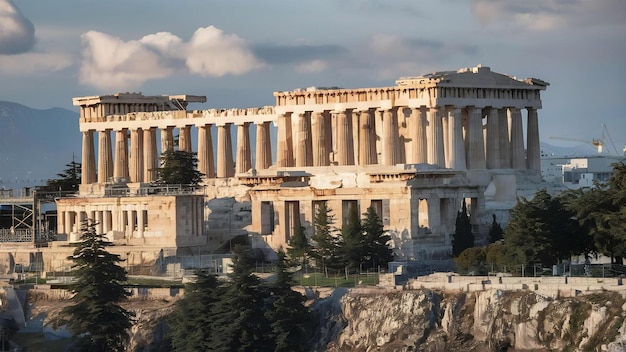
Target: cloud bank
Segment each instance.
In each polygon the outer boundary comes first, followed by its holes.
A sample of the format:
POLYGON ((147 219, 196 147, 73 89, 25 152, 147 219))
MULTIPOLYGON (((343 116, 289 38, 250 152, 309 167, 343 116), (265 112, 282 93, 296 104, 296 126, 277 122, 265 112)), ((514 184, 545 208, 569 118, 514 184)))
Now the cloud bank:
POLYGON ((197 29, 188 42, 184 42, 180 37, 168 32, 161 32, 145 36, 138 40, 125 41, 101 32, 92 31, 84 33, 81 37, 83 45, 82 62, 80 72, 80 83, 104 89, 136 89, 144 82, 151 79, 165 78, 178 72, 196 74, 207 77, 219 77, 230 74, 240 75, 262 67, 264 63, 254 55, 248 43, 234 34, 226 34, 221 30, 213 26, 197 29))
POLYGON ((0 0, 0 55, 9 55, 18 54, 30 51, 33 47, 35 43, 35 29, 33 24, 23 16, 21 12, 11 0, 0 0))

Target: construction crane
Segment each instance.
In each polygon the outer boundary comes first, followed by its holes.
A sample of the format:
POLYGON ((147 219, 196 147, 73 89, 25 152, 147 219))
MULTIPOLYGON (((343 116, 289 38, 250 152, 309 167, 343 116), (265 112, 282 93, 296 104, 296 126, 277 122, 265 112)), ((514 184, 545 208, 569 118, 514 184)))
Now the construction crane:
POLYGON ((579 142, 583 143, 592 144, 597 150, 600 155, 603 151, 605 146, 605 139, 608 138, 615 153, 615 155, 619 155, 614 143, 609 133, 607 126, 602 122, 602 129, 601 138, 597 139, 592 139, 591 141, 587 140, 578 139, 562 137, 550 137, 550 139, 560 140, 565 141, 579 142))

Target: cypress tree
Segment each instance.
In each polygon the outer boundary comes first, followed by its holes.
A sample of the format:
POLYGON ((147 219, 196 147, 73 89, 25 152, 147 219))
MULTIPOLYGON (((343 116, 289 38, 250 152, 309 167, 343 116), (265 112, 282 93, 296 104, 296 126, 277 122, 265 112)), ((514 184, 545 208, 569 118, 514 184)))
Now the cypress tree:
POLYGON ((467 212, 467 208, 466 203, 464 198, 462 204, 462 209, 457 213, 456 222, 456 228, 455 233, 453 239, 453 256, 455 257, 459 256, 461 252, 468 248, 474 247, 474 235, 472 234, 472 230, 469 216, 467 212))
POLYGON ((379 266, 386 267, 389 262, 393 261, 393 256, 391 248, 389 246, 392 237, 384 233, 384 227, 381 220, 373 207, 370 206, 364 215, 364 218, 362 222, 362 230, 365 235, 365 254, 363 260, 363 265, 364 269, 375 268, 379 266))
POLYGON ((128 332, 133 322, 133 313, 128 311, 117 304, 129 298, 130 294, 121 284, 127 280, 127 271, 117 264, 122 261, 119 255, 108 253, 105 248, 113 245, 101 234, 96 234, 95 223, 91 220, 87 220, 82 223, 81 228, 82 235, 77 247, 68 259, 74 262, 73 271, 76 281, 68 288, 74 295, 71 300, 73 304, 63 309, 62 314, 68 319, 67 326, 74 334, 75 338, 74 349, 80 351, 123 351, 129 338, 128 332))

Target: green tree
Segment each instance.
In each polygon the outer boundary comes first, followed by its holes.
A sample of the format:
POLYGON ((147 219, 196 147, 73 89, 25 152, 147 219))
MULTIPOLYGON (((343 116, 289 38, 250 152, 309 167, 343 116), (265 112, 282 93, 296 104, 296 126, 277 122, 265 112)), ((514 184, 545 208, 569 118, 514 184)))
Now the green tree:
POLYGON ((337 252, 339 247, 340 239, 336 234, 336 229, 334 228, 335 218, 326 202, 318 202, 315 214, 314 226, 315 232, 311 238, 314 243, 311 249, 311 256, 317 260, 318 267, 324 267, 330 263, 331 265, 337 261, 337 252))
POLYGON ((564 207, 559 198, 553 198, 544 190, 538 190, 532 200, 521 199, 511 210, 509 222, 504 232, 505 252, 511 260, 511 264, 522 264, 541 263, 545 266, 550 266, 562 259, 568 258, 572 255, 580 253, 584 250, 579 247, 573 214, 564 207))
POLYGON ((455 233, 453 237, 452 246, 453 256, 457 256, 466 249, 474 247, 474 237, 471 226, 470 218, 468 214, 465 199, 463 199, 462 204, 462 209, 457 213, 456 222, 456 226, 455 233))
POLYGON ((339 243, 338 254, 341 259, 342 266, 347 266, 353 268, 359 268, 362 261, 366 254, 365 243, 365 237, 362 230, 358 212, 355 208, 351 208, 346 223, 342 225, 341 234, 341 240, 339 243))
POLYGON ((252 267, 249 261, 249 256, 242 246, 237 245, 234 250, 235 254, 232 266, 232 272, 228 274, 229 281, 225 287, 220 300, 216 303, 214 313, 211 318, 214 325, 211 334, 212 349, 219 351, 272 351, 275 346, 270 334, 271 330, 269 322, 265 315, 266 308, 265 304, 269 295, 267 289, 261 285, 259 278, 252 273, 252 267))
POLYGON ((156 184, 165 185, 177 185, 196 186, 201 182, 203 174, 197 171, 197 167, 198 161, 196 153, 177 150, 167 150, 161 154, 161 167, 156 169, 157 178, 155 182, 156 184))
POLYGON ((212 350, 212 333, 214 329, 214 322, 212 318, 215 311, 215 307, 222 297, 222 289, 219 285, 217 278, 213 275, 198 271, 196 273, 197 279, 195 283, 190 284, 185 287, 185 296, 176 304, 176 308, 168 319, 168 324, 170 328, 169 336, 173 349, 177 351, 208 351, 212 350))
POLYGON ((288 246, 287 253, 289 258, 291 262, 295 264, 304 266, 308 260, 308 255, 311 249, 310 245, 303 226, 299 226, 292 237, 288 242, 289 248, 288 246))
POLYGON ((73 304, 63 309, 63 315, 68 319, 67 326, 74 334, 76 340, 74 346, 77 351, 123 351, 129 338, 128 332, 133 322, 133 314, 121 307, 119 303, 127 299, 130 294, 121 284, 127 280, 127 271, 117 264, 122 261, 119 255, 108 253, 105 248, 112 245, 102 234, 96 234, 95 223, 91 220, 85 220, 81 226, 81 239, 72 255, 67 258, 73 262, 73 273, 76 279, 75 283, 70 285, 69 289, 74 295, 71 300, 73 304))
POLYGON ((270 323, 271 332, 270 337, 274 344, 274 352, 289 352, 308 351, 308 329, 307 322, 311 322, 311 315, 308 309, 304 306, 305 298, 302 294, 292 290, 293 279, 292 274, 286 271, 286 254, 280 249, 277 254, 278 258, 276 265, 275 281, 270 287, 269 307, 266 313, 266 316, 270 323))
POLYGON ((454 259, 458 272, 462 274, 466 274, 481 275, 487 274, 488 269, 486 259, 486 252, 484 247, 472 247, 464 250, 454 259))
POLYGON ((490 226, 489 230, 489 234, 490 242, 494 243, 502 239, 503 239, 503 230, 499 224, 496 220, 496 215, 492 213, 492 223, 490 226))
POLYGON ((394 259, 389 243, 391 242, 391 236, 385 234, 383 224, 381 220, 373 207, 371 205, 364 214, 364 218, 361 225, 365 238, 364 242, 365 252, 363 260, 363 269, 375 268, 381 266, 386 268, 388 263, 394 259))
POLYGON ((58 178, 54 179, 47 180, 46 185, 41 190, 48 191, 78 192, 81 181, 81 172, 82 168, 81 164, 72 160, 73 161, 66 165, 66 169, 62 172, 57 174, 58 178))

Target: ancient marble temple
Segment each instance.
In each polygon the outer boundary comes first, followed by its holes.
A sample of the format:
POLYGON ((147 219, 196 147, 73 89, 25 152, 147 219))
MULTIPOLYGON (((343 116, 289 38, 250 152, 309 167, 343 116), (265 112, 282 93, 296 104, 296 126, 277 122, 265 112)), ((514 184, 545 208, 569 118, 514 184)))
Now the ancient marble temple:
POLYGON ((519 79, 480 66, 403 78, 390 87, 346 89, 338 88, 312 88, 275 92, 275 105, 260 108, 187 110, 188 103, 205 103, 206 97, 185 95, 149 97, 134 93, 74 98, 74 105, 80 106, 80 130, 83 135, 82 158, 82 181, 78 198, 58 200, 58 229, 75 240, 80 219, 93 218, 99 222, 98 229, 117 241, 130 245, 161 247, 201 247, 209 251, 231 236, 234 219, 239 221, 236 227, 256 238, 255 246, 275 249, 285 245, 298 226, 304 226, 307 235, 312 236, 315 208, 322 202, 327 202, 336 218, 336 224, 339 228, 353 209, 362 214, 372 205, 393 238, 393 245, 398 259, 424 259, 448 256, 456 215, 464 199, 468 202, 475 233, 485 235, 492 215, 485 212, 486 189, 494 189, 494 200, 515 200, 517 184, 521 178, 539 177, 540 161, 538 111, 541 107, 540 94, 549 84, 535 78, 519 79), (161 152, 173 148, 196 152, 199 160, 198 168, 205 176, 204 189, 193 194, 150 192, 161 152), (209 205, 222 198, 235 198, 239 208, 229 210, 227 231, 219 225, 209 205), (242 210, 248 213, 248 218, 235 212, 242 210))

